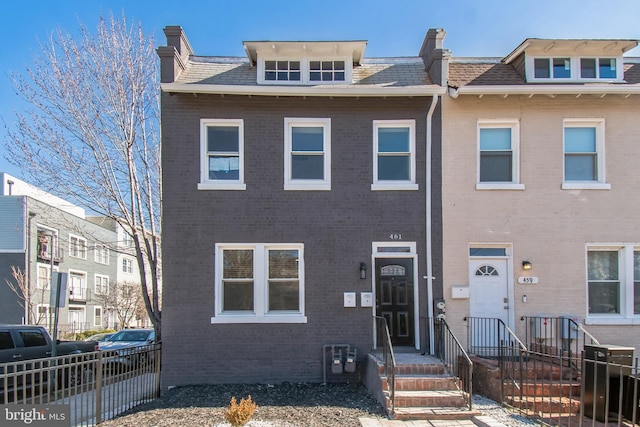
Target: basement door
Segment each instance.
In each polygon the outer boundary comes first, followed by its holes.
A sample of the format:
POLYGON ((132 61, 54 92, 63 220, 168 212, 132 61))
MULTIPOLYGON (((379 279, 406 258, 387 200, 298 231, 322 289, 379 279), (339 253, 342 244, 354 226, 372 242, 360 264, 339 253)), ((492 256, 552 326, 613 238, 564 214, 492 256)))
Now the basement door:
POLYGON ((470 317, 485 319, 474 321, 477 329, 472 331, 471 342, 473 350, 476 354, 490 355, 498 345, 498 338, 496 321, 491 319, 500 319, 505 325, 509 326, 509 312, 510 306, 509 299, 508 260, 504 258, 471 258, 469 264, 470 308, 470 317))
POLYGON ((376 315, 386 318, 393 346, 415 346, 414 311, 414 287, 413 258, 376 258, 375 262, 376 270, 376 315))

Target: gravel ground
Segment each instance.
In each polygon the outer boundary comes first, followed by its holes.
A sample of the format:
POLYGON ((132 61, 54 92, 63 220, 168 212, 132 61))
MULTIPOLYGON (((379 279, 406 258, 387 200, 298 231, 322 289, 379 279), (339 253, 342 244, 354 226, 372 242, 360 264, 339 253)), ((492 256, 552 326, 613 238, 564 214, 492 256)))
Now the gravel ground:
MULTIPOLYGON (((163 394, 161 398, 139 406, 115 419, 105 422, 100 426, 109 427, 139 427, 164 426, 177 427, 186 426, 229 427, 224 418, 224 410, 228 407, 231 396, 239 400, 250 395, 258 407, 248 427, 360 427, 359 417, 384 418, 384 411, 363 386, 346 384, 297 384, 285 383, 276 386, 266 385, 212 385, 177 387, 163 394)), ((474 408, 510 427, 535 426, 539 424, 504 409, 494 401, 476 395, 473 399, 474 408)))

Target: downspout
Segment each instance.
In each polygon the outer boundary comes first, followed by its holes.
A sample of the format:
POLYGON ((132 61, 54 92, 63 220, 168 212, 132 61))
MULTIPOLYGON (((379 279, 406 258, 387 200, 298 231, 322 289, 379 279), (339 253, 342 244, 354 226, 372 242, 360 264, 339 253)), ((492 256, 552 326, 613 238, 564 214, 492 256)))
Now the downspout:
POLYGON ((427 114, 426 123, 426 216, 426 272, 428 299, 428 313, 429 335, 430 339, 429 348, 430 354, 434 354, 434 335, 433 312, 433 283, 432 252, 431 223, 432 219, 431 210, 432 204, 431 200, 432 194, 431 186, 432 180, 432 167, 431 163, 432 153, 432 117, 440 96, 434 94, 427 114))

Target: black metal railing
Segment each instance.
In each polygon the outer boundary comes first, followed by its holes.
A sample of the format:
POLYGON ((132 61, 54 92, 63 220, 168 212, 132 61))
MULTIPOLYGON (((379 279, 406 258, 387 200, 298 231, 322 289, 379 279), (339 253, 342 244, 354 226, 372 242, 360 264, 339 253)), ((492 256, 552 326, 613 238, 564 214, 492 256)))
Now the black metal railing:
POLYGON ((441 359, 448 373, 456 378, 456 385, 461 392, 468 408, 472 410, 472 397, 473 393, 472 388, 473 364, 469 356, 449 327, 445 320, 436 318, 434 322, 435 348, 435 356, 441 359))
POLYGON ((384 370, 384 374, 387 380, 387 387, 389 402, 389 406, 387 410, 389 416, 393 416, 395 409, 395 384, 396 362, 387 322, 384 317, 374 316, 376 327, 376 352, 383 362, 384 370))
POLYGON ((52 408, 66 408, 71 425, 93 426, 114 417, 142 403, 156 399, 160 394, 161 344, 155 344, 110 351, 101 351, 25 361, 0 364, 0 405, 4 405, 11 412, 11 405, 46 405, 52 408))

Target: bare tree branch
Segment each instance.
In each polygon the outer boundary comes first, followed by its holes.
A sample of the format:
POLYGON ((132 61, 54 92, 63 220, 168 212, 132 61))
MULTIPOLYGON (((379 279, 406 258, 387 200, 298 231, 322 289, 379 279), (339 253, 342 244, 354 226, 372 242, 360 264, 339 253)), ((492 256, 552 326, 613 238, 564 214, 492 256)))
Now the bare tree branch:
POLYGON ((152 38, 145 35, 140 25, 130 25, 123 16, 119 21, 112 16, 108 18, 101 17, 96 31, 92 32, 80 23, 80 35, 75 37, 63 29, 56 30, 46 42, 41 42, 32 66, 11 76, 15 89, 30 105, 30 110, 17 114, 15 126, 6 130, 9 138, 5 141, 6 157, 11 163, 20 167, 31 182, 45 190, 92 210, 98 215, 113 219, 132 236, 141 278, 142 299, 157 335, 161 334, 161 311, 159 295, 161 255, 159 217, 161 212, 159 126, 159 71, 152 38))

